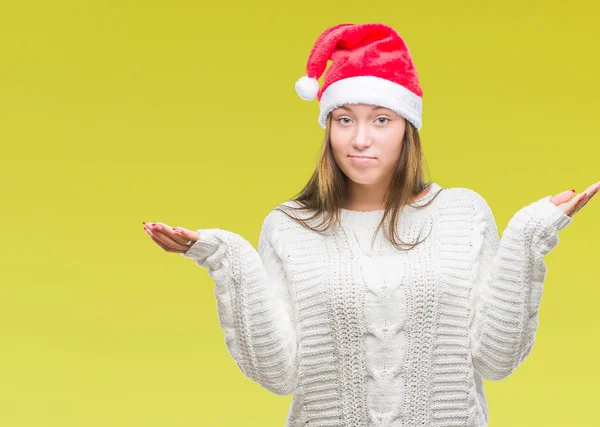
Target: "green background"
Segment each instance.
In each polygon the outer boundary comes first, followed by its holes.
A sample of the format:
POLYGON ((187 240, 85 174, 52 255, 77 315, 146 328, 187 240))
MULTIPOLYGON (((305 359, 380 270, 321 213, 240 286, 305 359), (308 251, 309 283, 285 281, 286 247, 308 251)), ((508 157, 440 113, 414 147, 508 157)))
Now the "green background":
MULTIPOLYGON (((468 187, 480 193, 492 207, 501 232, 514 212, 539 198, 573 188, 580 192, 599 179, 598 156, 600 5, 591 1, 329 2, 306 0, 301 2, 87 1, 5 1, 0 16, 0 107, 2 247, 0 255, 0 427, 94 427, 283 426, 292 396, 275 396, 244 377, 227 352, 217 318, 212 278, 191 260, 161 250, 143 230, 142 221, 158 221, 191 229, 216 227, 236 232, 256 246, 262 220, 273 206, 292 197, 309 179, 317 160, 323 132, 317 123, 318 103, 299 99, 293 85, 303 74, 311 47, 321 31, 338 23, 382 22, 394 27, 406 40, 414 59, 424 93, 422 140, 430 178, 445 187, 468 187)), ((598 302, 599 202, 593 199, 560 235, 560 244, 546 259, 548 270, 535 349, 521 367, 503 382, 486 382, 491 426, 597 426, 598 364, 598 302)))

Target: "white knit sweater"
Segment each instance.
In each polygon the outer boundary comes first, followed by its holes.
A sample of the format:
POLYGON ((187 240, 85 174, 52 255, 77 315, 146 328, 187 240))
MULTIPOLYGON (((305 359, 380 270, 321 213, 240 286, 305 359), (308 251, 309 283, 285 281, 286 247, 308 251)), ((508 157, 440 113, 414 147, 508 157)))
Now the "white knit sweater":
MULTIPOLYGON (((420 209, 408 205, 399 217, 398 232, 404 243, 428 238, 409 252, 394 249, 380 230, 373 248, 370 241, 384 211, 365 212, 342 210, 342 224, 324 235, 308 230, 274 209, 264 218, 257 250, 239 234, 216 228, 198 230, 200 238, 183 256, 192 259, 214 279, 218 314, 227 349, 245 376, 278 395, 294 394, 285 427, 413 427, 444 426, 483 427, 488 425, 488 413, 482 378, 499 381, 512 373, 532 350, 538 325, 538 312, 546 271, 545 256, 559 243, 558 232, 573 221, 545 196, 515 213, 500 239, 494 217, 486 201, 475 191, 464 188, 445 188, 430 205, 420 209)), ((434 182, 430 191, 413 205, 423 205, 442 188, 434 182)))

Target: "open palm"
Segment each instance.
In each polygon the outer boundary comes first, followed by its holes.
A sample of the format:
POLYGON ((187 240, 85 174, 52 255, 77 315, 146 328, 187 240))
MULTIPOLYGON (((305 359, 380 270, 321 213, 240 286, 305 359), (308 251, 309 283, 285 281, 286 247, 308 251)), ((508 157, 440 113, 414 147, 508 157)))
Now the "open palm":
POLYGON ((168 252, 183 253, 187 252, 191 245, 197 241, 199 237, 199 233, 196 231, 186 229, 182 227, 171 227, 161 222, 152 223, 144 222, 144 229, 151 238, 156 243, 164 250, 168 252))
POLYGON ((573 197, 574 193, 574 190, 567 190, 551 198, 551 201, 560 208, 568 215, 572 217, 576 213, 587 204, 600 188, 600 182, 596 182, 590 186, 583 192, 573 197))

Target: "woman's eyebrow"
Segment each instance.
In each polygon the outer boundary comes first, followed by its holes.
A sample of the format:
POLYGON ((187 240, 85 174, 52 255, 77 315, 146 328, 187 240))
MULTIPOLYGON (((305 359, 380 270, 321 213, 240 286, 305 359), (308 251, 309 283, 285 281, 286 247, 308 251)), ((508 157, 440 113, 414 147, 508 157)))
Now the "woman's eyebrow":
MULTIPOLYGON (((379 106, 373 106, 371 111, 384 110, 388 111, 389 109, 385 107, 379 106)), ((344 106, 341 106, 337 108, 352 112, 352 109, 348 107, 344 106)))

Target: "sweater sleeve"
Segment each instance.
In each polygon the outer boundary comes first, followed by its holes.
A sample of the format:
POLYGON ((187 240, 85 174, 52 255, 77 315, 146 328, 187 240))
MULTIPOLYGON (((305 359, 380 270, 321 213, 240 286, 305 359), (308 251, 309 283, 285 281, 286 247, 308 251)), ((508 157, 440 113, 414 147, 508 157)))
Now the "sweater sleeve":
POLYGON ((474 258, 473 289, 471 297, 470 336, 470 349, 475 370, 486 379, 496 381, 506 378, 520 365, 532 350, 539 321, 538 312, 547 268, 543 258, 559 243, 558 232, 572 223, 572 218, 551 202, 551 196, 545 197, 521 209, 512 217, 500 238, 495 220, 490 208, 483 198, 475 193, 475 217, 473 233, 473 254, 474 258))
POLYGON ((266 216, 261 229, 257 251, 250 243, 237 234, 217 228, 196 230, 200 237, 183 256, 194 260, 197 265, 207 269, 214 282, 219 322, 224 334, 227 349, 241 371, 245 376, 277 395, 287 395, 295 390, 298 373, 296 326, 293 303, 281 256, 281 241, 278 237, 278 217, 274 209, 266 216))

